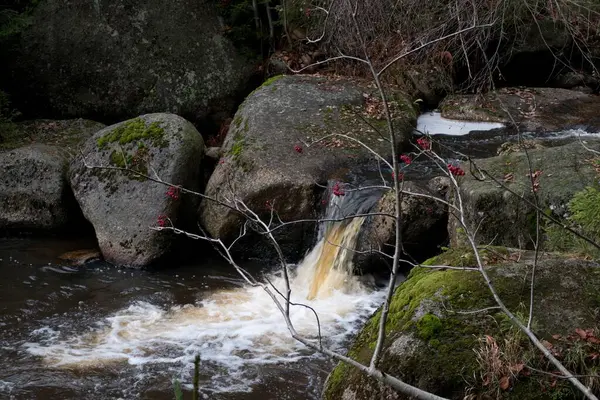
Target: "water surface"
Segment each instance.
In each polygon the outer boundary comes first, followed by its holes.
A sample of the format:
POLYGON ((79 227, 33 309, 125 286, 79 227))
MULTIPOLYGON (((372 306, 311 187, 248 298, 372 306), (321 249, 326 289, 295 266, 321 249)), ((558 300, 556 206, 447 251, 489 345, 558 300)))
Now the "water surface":
MULTIPOLYGON (((317 399, 333 363, 291 339, 281 316, 263 289, 246 285, 229 266, 219 259, 207 259, 202 262, 159 271, 137 271, 116 268, 100 261, 78 268, 66 265, 56 258, 63 252, 88 247, 94 243, 62 239, 0 239, 0 357, 3 367, 0 371, 0 398, 21 399, 116 399, 173 399, 172 379, 180 379, 186 386, 191 382, 192 360, 197 353, 202 357, 201 378, 202 396, 212 399, 317 399)), ((319 256, 317 247, 304 264, 295 268, 292 290, 294 299, 312 306, 319 314, 323 339, 327 345, 342 351, 361 324, 381 302, 383 293, 356 277, 338 276, 335 281, 337 286, 323 291, 317 298, 307 300, 319 256)), ((292 308, 292 317, 298 330, 309 337, 316 337, 317 331, 313 313, 305 307, 292 308)), ((268 279, 281 289, 282 281, 271 265, 243 265, 264 281, 268 279)))

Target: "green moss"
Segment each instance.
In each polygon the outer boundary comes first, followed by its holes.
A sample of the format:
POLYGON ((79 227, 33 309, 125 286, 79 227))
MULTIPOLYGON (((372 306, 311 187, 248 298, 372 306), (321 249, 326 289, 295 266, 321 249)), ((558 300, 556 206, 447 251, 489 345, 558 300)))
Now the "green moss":
POLYGON ((262 88, 270 86, 277 81, 284 77, 286 75, 281 74, 280 75, 276 75, 264 81, 260 88, 262 88))
POLYGON ((115 150, 110 153, 110 164, 118 168, 126 168, 131 171, 127 171, 127 175, 131 180, 145 181, 148 179, 144 176, 148 174, 148 160, 149 155, 148 148, 140 142, 137 149, 133 154, 126 152, 125 153, 115 150))
POLYGON ((572 214, 571 219, 580 226, 582 230, 588 234, 596 237, 600 237, 600 191, 594 187, 587 187, 582 191, 576 193, 569 204, 569 209, 572 214))
MULTIPOLYGON (((600 240, 600 191, 595 187, 589 186, 584 189, 576 193, 568 204, 569 216, 563 219, 564 223, 581 234, 597 242, 600 240)), ((600 252, 597 248, 581 238, 558 225, 545 221, 544 231, 546 240, 545 245, 549 250, 569 252, 587 256, 600 257, 600 252)))
POLYGON ((230 153, 233 157, 237 159, 242 154, 243 146, 243 141, 241 140, 236 140, 233 145, 230 151, 230 153))
MULTIPOLYGON (((417 323, 417 328, 419 336, 421 339, 429 341, 438 335, 442 331, 443 327, 442 323, 440 318, 430 313, 428 313, 421 317, 417 323)), ((439 341, 436 342, 439 344, 439 341)))
POLYGON ((119 168, 126 168, 130 162, 131 161, 130 157, 127 157, 122 154, 124 153, 118 152, 116 150, 111 153, 110 158, 110 164, 119 168), (126 159, 129 158, 129 160, 126 159))
MULTIPOLYGON (((257 92, 261 89, 271 86, 277 81, 284 77, 286 75, 276 75, 264 81, 263 84, 251 92, 248 96, 249 97, 256 93, 257 92)), ((277 90, 277 88, 272 86, 271 91, 273 92, 277 90)))
MULTIPOLYGON (((384 363, 381 367, 386 373, 417 376, 424 368, 446 370, 448 380, 443 384, 451 387, 462 381, 463 375, 470 376, 475 368, 473 348, 476 343, 477 325, 464 325, 462 319, 452 317, 441 319, 429 312, 425 314, 415 322, 415 313, 427 300, 443 298, 451 309, 473 309, 491 304, 492 298, 485 288, 481 286, 477 275, 454 270, 442 271, 423 268, 414 268, 409 275, 408 279, 400 285, 394 294, 390 307, 390 311, 386 326, 387 342, 391 343, 400 335, 414 335, 430 342, 428 348, 417 348, 422 358, 428 360, 426 367, 415 360, 405 360, 404 366, 384 363)), ((348 354, 352 358, 368 364, 376 342, 381 310, 379 310, 367 323, 355 341, 348 354)), ((331 373, 324 396, 325 399, 338 399, 343 392, 343 388, 348 382, 348 374, 359 374, 351 367, 341 363, 331 373)), ((464 261, 463 255, 468 253, 465 249, 428 260, 427 265, 436 265, 448 259, 457 259, 464 261)))
POLYGON ((243 121, 243 119, 241 115, 236 115, 233 121, 234 124, 236 128, 239 128, 241 125, 243 121))
POLYGON ((160 126, 160 122, 153 122, 148 125, 140 118, 135 118, 124 123, 97 139, 98 148, 103 149, 111 143, 116 143, 123 145, 144 139, 150 140, 154 146, 160 147, 164 147, 168 144, 164 137, 164 129, 160 126))

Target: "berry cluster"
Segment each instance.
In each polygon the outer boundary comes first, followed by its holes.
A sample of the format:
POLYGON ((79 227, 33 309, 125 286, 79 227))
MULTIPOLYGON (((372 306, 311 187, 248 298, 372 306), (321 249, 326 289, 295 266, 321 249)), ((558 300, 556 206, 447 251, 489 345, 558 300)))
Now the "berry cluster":
POLYGON ((417 143, 420 148, 424 150, 430 150, 431 148, 431 142, 426 138, 419 138, 418 140, 417 138, 417 143))
POLYGON ((412 161, 411 157, 409 155, 403 154, 399 156, 400 160, 400 161, 404 162, 406 165, 410 165, 412 161))
POLYGON ((174 200, 176 200, 179 198, 179 194, 180 190, 178 187, 170 186, 166 193, 167 197, 168 196, 174 200))
POLYGON ((464 176, 465 174, 464 170, 462 170, 459 166, 455 166, 451 164, 447 164, 449 165, 447 166, 450 173, 455 176, 464 176))
POLYGON ((336 182, 333 187, 332 189, 332 193, 336 196, 344 196, 345 194, 345 193, 341 187, 339 182, 336 182))

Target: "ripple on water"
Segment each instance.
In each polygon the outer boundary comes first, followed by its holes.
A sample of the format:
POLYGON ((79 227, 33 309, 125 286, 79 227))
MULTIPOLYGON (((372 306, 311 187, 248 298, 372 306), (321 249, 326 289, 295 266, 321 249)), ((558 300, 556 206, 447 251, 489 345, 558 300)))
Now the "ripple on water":
MULTIPOLYGON (((201 354, 206 376, 203 388, 212 392, 248 391, 258 382, 257 367, 294 363, 314 356, 291 337, 281 315, 269 296, 262 287, 247 287, 217 291, 195 304, 166 307, 143 301, 137 301, 102 321, 98 327, 90 332, 68 337, 48 327, 36 331, 24 346, 30 354, 41 357, 49 367, 82 369, 102 367, 114 363, 125 363, 136 366, 161 365, 172 371, 179 371, 192 361, 196 354, 201 354), (43 340, 38 338, 42 332, 45 336, 43 340)), ((369 290, 358 282, 352 282, 352 291, 335 290, 323 298, 307 301, 308 287, 305 281, 306 275, 299 274, 292 282, 294 301, 302 301, 319 312, 322 336, 327 344, 337 348, 356 330, 358 322, 374 311, 382 299, 381 292, 369 290)), ((314 313, 305 307, 291 307, 291 318, 298 331, 307 337, 318 337, 314 313)), ((279 289, 283 289, 283 279, 273 275, 271 279, 279 289)))

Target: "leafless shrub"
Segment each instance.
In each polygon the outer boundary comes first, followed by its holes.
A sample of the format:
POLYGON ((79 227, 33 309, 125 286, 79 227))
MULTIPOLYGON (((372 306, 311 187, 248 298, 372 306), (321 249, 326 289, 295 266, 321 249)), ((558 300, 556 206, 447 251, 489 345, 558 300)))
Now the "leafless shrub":
MULTIPOLYGON (((388 76, 410 83, 411 79, 404 73, 407 69, 438 74, 441 86, 452 82, 462 84, 462 89, 473 91, 491 89, 497 80, 502 80, 500 69, 517 51, 531 49, 548 49, 555 55, 555 69, 583 69, 596 72, 597 61, 593 49, 599 45, 600 3, 593 0, 448 0, 429 2, 418 0, 364 0, 358 5, 357 22, 372 61, 376 68, 380 67, 394 54, 405 52, 453 32, 458 32, 470 26, 491 24, 490 28, 473 30, 447 38, 411 55, 397 64, 388 76)), ((328 55, 337 57, 341 54, 358 57, 364 56, 352 15, 352 7, 348 2, 335 0, 292 0, 293 20, 306 27, 309 41, 317 42, 328 55)), ((350 64, 346 60, 340 68, 350 64)), ((360 68, 353 64, 352 68, 360 68)))

